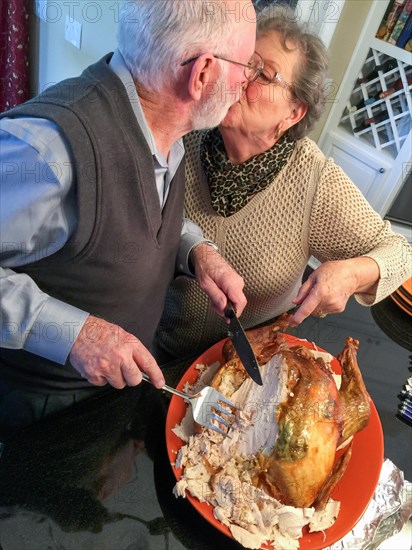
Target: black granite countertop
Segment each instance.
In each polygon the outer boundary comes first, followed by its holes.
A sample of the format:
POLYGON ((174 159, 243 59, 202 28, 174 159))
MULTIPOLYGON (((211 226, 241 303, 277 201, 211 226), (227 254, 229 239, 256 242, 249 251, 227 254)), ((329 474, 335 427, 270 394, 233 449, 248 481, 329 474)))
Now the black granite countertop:
POLYGON ((241 548, 204 521, 186 500, 175 498, 171 492, 175 482, 165 449, 164 425, 168 399, 147 384, 140 387, 104 391, 22 430, 3 444, 0 462, 0 545, 1 549, 91 549, 124 550, 128 549, 241 548))

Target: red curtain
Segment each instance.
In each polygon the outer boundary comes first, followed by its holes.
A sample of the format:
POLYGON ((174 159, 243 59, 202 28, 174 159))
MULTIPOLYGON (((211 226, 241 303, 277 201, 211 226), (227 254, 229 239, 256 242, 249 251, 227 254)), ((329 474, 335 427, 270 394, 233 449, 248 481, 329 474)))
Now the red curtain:
POLYGON ((5 111, 29 99, 29 0, 0 0, 0 112, 5 111))

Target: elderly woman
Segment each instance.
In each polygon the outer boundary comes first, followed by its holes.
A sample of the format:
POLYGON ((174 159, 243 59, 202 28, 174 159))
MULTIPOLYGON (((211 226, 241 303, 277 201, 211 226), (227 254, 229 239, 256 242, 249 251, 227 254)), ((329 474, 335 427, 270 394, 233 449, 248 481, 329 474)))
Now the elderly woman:
MULTIPOLYGON (((231 109, 219 128, 189 135, 186 139, 186 215, 203 229, 204 236, 217 244, 222 254, 244 278, 248 303, 240 319, 246 328, 257 325, 299 305, 291 319, 296 326, 311 313, 318 316, 343 311, 350 296, 354 294, 360 304, 369 306, 385 298, 411 276, 411 248, 403 237, 392 232, 389 222, 383 221, 367 202, 358 189, 332 159, 325 157, 314 142, 306 136, 323 111, 327 64, 325 48, 317 37, 302 31, 288 10, 271 8, 262 11, 258 19, 256 50, 264 59, 264 70, 254 82, 249 84, 244 96, 231 109), (302 285, 302 277, 311 254, 322 263, 302 285)), ((157 331, 156 344, 159 359, 199 352, 227 335, 227 324, 213 312, 209 301, 194 279, 179 276, 170 288, 162 320, 157 331)))

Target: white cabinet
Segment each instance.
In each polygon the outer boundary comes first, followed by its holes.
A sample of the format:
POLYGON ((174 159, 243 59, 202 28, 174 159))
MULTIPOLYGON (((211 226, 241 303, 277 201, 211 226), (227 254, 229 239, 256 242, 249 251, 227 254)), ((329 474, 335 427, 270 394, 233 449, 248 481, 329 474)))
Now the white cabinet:
POLYGON ((412 117, 411 91, 412 87, 412 53, 376 38, 375 34, 389 3, 381 1, 373 3, 336 98, 319 140, 319 145, 326 155, 333 157, 359 188, 370 203, 383 217, 386 213, 412 168, 412 143, 411 139, 412 117))
POLYGON ((348 133, 337 128, 334 132, 328 146, 325 150, 329 156, 333 157, 336 163, 342 167, 346 173, 357 185, 363 193, 365 197, 370 197, 376 188, 384 186, 391 169, 391 159, 388 159, 386 155, 376 155, 376 153, 371 154, 367 147, 365 147, 355 141, 348 133))

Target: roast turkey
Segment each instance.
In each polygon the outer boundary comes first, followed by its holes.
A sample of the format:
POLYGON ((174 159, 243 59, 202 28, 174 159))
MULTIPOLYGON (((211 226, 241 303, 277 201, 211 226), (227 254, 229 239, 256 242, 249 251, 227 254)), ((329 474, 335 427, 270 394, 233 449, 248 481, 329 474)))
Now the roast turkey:
POLYGON ((284 323, 246 331, 260 366, 263 386, 256 385, 247 374, 230 341, 223 347, 223 361, 209 382, 242 410, 226 438, 203 428, 185 436, 179 427, 175 433, 186 440, 177 457, 176 466, 182 468, 182 475, 175 488, 175 496, 185 496, 186 492, 212 505, 216 517, 229 527, 234 537, 247 548, 259 548, 263 541, 272 540, 277 548, 297 548, 302 529, 307 524, 311 530, 322 530, 331 526, 338 516, 339 504, 330 499, 331 492, 343 474, 351 456, 352 436, 368 424, 370 413, 370 399, 362 379, 357 360, 358 341, 348 337, 344 348, 337 358, 341 367, 340 388, 329 364, 332 357, 328 354, 310 350, 298 340, 286 337, 277 329, 286 327, 284 323))
MULTIPOLYGON (((318 508, 324 507, 333 488, 342 475, 350 458, 352 436, 368 424, 370 413, 370 399, 362 378, 357 360, 358 340, 348 337, 343 350, 337 358, 341 366, 341 382, 339 391, 332 371, 322 358, 301 345, 290 346, 278 331, 278 325, 264 327, 246 332, 259 362, 262 367, 277 355, 285 369, 284 398, 276 407, 273 420, 277 425, 277 439, 272 452, 263 454, 254 482, 283 503, 299 507, 314 506, 318 508), (337 450, 343 446, 348 443, 339 460, 335 460, 337 450)), ((212 380, 212 385, 228 397, 232 398, 248 376, 229 339, 223 349, 224 363, 212 380)))

